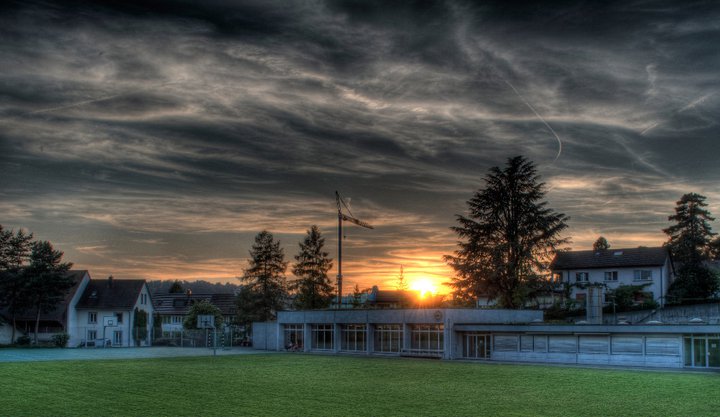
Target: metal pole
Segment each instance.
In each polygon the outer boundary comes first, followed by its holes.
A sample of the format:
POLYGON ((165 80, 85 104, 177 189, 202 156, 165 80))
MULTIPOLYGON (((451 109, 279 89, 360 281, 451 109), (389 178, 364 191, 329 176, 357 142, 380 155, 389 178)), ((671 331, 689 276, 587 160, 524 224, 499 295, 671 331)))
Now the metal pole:
POLYGON ((337 301, 338 309, 341 308, 342 298, 342 219, 342 214, 338 205, 338 263, 337 286, 337 292, 338 290, 337 301))

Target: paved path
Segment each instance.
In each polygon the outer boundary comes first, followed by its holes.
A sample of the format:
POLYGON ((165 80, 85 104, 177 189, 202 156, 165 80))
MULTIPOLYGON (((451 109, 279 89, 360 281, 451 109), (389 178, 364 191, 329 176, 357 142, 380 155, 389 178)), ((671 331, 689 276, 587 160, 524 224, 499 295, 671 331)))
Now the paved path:
MULTIPOLYGON (((68 348, 64 349, 54 348, 32 348, 20 349, 6 348, 0 349, 0 362, 54 361, 59 360, 95 360, 118 359, 154 358, 173 357, 202 356, 213 356, 213 350, 206 348, 149 347, 130 347, 126 348, 68 348)), ((217 356, 252 354, 267 354, 267 351, 250 348, 233 348, 228 350, 217 349, 217 356)))

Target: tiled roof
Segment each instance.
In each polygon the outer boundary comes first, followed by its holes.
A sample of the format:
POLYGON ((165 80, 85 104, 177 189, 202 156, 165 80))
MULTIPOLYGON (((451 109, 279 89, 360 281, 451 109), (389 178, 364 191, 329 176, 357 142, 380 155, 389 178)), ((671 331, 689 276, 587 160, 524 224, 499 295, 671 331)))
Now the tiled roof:
POLYGON ((208 301, 219 308, 223 316, 233 316, 237 313, 236 301, 236 295, 226 293, 208 294, 196 294, 174 293, 155 293, 152 297, 154 309, 158 313, 162 315, 186 315, 193 304, 203 300, 208 301))
POLYGON ((551 270, 591 269, 598 268, 613 268, 630 267, 653 266, 660 266, 664 265, 669 255, 668 249, 664 247, 647 247, 645 248, 628 248, 601 250, 597 251, 593 250, 561 252, 556 255, 550 266, 551 270))
POLYGON ((145 280, 141 279, 103 279, 99 280, 93 279, 89 283, 77 305, 77 309, 116 309, 129 310, 133 308, 136 303, 142 289, 145 284, 145 280))

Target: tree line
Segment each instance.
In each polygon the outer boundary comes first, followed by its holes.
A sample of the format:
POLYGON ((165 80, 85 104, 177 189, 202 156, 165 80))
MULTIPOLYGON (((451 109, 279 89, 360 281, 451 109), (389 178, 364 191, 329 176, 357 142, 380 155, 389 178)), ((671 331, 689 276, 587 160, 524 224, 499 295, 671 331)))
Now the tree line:
POLYGON ((37 341, 41 314, 51 312, 65 296, 74 283, 67 273, 72 266, 70 262, 62 262, 63 252, 56 250, 49 241, 33 241, 33 233, 27 233, 21 229, 17 231, 7 230, 0 225, 0 305, 10 317, 12 322, 12 333, 11 340, 15 341, 16 319, 20 314, 31 312, 35 315, 35 344, 37 341))
MULTIPOLYGON (((484 178, 485 187, 477 191, 467 203, 468 216, 456 215, 458 225, 451 228, 458 235, 458 249, 443 258, 456 273, 449 283, 455 303, 470 305, 481 296, 496 300, 499 306, 506 308, 521 308, 535 296, 552 289, 552 284, 547 278, 550 261, 557 252, 570 249, 564 247, 570 240, 563 237, 569 217, 548 207, 544 199, 546 188, 532 162, 521 156, 509 158, 504 168, 492 167, 484 178)), ((662 231, 669 237, 665 243, 676 266, 676 277, 667 293, 669 303, 703 301, 716 296, 720 287, 720 282, 717 272, 708 266, 708 261, 720 259, 720 238, 713 232, 709 223, 714 220, 706 208, 705 196, 688 192, 677 201, 674 214, 667 219, 675 223, 662 231)), ((593 246, 594 250, 608 250, 609 244, 602 235, 593 246)))
POLYGON ((285 275, 289 263, 285 261, 284 252, 279 243, 269 231, 263 231, 257 234, 249 253, 248 265, 240 279, 244 285, 239 290, 237 298, 238 314, 238 323, 247 323, 272 320, 276 317, 276 312, 285 308, 289 293, 294 291, 295 297, 293 307, 300 309, 320 309, 329 307, 332 300, 334 288, 329 279, 327 274, 333 263, 324 249, 325 241, 318 227, 314 225, 308 231, 303 241, 299 243, 299 253, 294 256, 295 262, 292 267, 292 272, 297 279, 287 282, 285 275))

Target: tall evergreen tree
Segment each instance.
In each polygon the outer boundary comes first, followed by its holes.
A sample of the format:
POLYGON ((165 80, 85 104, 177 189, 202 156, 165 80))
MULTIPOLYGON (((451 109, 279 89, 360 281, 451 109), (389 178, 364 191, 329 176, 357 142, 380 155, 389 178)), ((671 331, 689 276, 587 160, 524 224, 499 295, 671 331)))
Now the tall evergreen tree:
POLYGON ((301 250, 295 257, 296 263, 293 267, 292 272, 298 279, 290 283, 289 289, 297 291, 295 302, 296 309, 317 309, 326 308, 330 305, 333 295, 333 288, 327 274, 332 265, 332 260, 328 257, 328 253, 323 250, 325 240, 317 226, 313 225, 308 231, 304 241, 299 244, 301 250))
POLYGON ((676 278, 668 289, 668 302, 677 303, 701 301, 715 295, 720 288, 720 283, 716 274, 703 263, 713 255, 712 237, 717 234, 713 232, 708 222, 715 220, 707 209, 706 197, 695 193, 689 193, 682 196, 680 200, 676 202, 675 214, 668 217, 669 222, 674 220, 675 224, 663 230, 669 237, 666 245, 670 250, 674 260, 678 265, 676 278))
POLYGON ((593 250, 596 251, 608 250, 611 247, 605 237, 601 236, 594 242, 593 246, 593 250))
POLYGON ((717 237, 711 241, 709 245, 709 255, 711 260, 716 261, 720 261, 720 237, 717 237))
POLYGON ((20 230, 15 233, 11 230, 4 230, 0 224, 0 306, 4 306, 12 317, 11 341, 15 342, 16 320, 17 313, 28 307, 30 294, 27 290, 27 281, 24 272, 24 266, 29 257, 33 235, 20 230))
POLYGON ((709 222, 716 220, 707 210, 705 201, 706 197, 695 193, 689 193, 682 196, 680 200, 676 202, 675 214, 668 217, 669 222, 674 220, 675 224, 662 231, 670 237, 666 244, 670 249, 674 260, 679 262, 697 264, 708 258, 711 238, 717 234, 712 232, 709 222))
POLYGON ((485 178, 485 188, 478 190, 468 202, 469 216, 457 215, 459 225, 451 228, 461 239, 454 254, 445 256, 446 262, 457 272, 450 284, 454 289, 453 293, 457 300, 473 301, 482 296, 498 300, 498 304, 507 308, 521 308, 525 301, 541 282, 541 275, 554 252, 568 240, 559 236, 567 227, 568 217, 547 207, 547 203, 541 200, 545 197, 544 184, 539 182, 539 176, 532 162, 521 156, 508 159, 505 169, 493 167, 485 178))
POLYGON ((67 273, 73 263, 62 263, 63 252, 54 249, 51 243, 47 241, 38 241, 33 243, 30 258, 30 263, 26 271, 29 279, 28 290, 31 295, 30 299, 36 315, 35 332, 35 343, 37 343, 41 313, 53 312, 59 302, 63 300, 67 293, 74 283, 67 273))
POLYGON ((275 319, 277 311, 282 309, 287 296, 285 272, 288 264, 284 260, 284 253, 279 241, 275 241, 273 235, 267 231, 262 231, 255 237, 255 241, 250 252, 249 266, 240 279, 246 284, 238 296, 238 318, 241 323, 248 323, 255 321, 266 321, 275 319))

